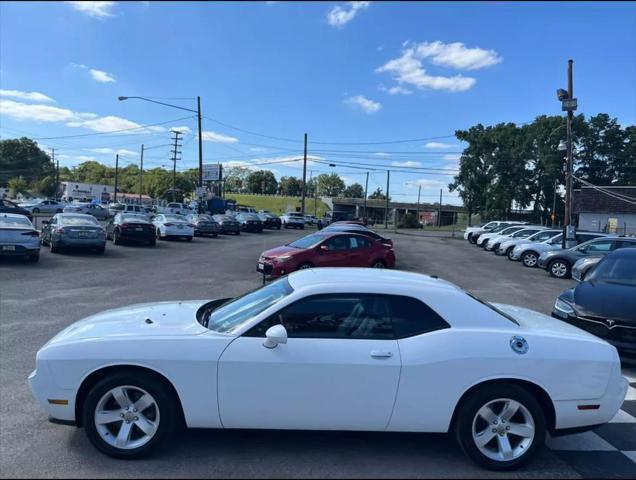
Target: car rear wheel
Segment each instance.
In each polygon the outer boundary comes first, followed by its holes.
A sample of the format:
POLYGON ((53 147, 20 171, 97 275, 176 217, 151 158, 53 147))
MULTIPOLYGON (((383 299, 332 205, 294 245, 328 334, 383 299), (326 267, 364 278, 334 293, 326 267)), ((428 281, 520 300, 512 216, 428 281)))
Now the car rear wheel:
POLYGON ((187 237, 185 237, 186 239, 186 241, 191 242, 193 239, 193 237, 191 236, 187 237))
POLYGON ((39 208, 34 208, 32 211, 33 214, 37 214, 41 212, 40 211, 39 208))
POLYGON ((474 461, 491 470, 510 470, 518 468, 529 461, 542 446, 546 433, 546 422, 545 415, 538 401, 522 387, 512 384, 502 384, 476 389, 459 405, 454 426, 454 432, 461 449, 474 461))
POLYGON ((28 261, 33 263, 37 263, 39 260, 39 254, 35 255, 29 255, 27 258, 28 261))
POLYGON ((522 258, 522 262, 525 267, 533 268, 537 266, 538 256, 535 252, 527 252, 523 254, 522 258))
POLYGON ((385 262, 381 260, 377 260, 372 263, 371 268, 377 268, 381 269, 386 268, 385 262))
POLYGON ((113 243, 114 245, 118 245, 121 244, 121 240, 116 230, 114 230, 112 234, 113 243))
POLYGON ((48 240, 49 248, 51 253, 58 253, 59 251, 59 246, 55 245, 52 239, 50 239, 48 240))
POLYGON ((105 252, 105 246, 101 247, 100 247, 96 249, 96 253, 100 254, 104 254, 105 252))
POLYGON ((298 270, 306 269, 311 268, 313 268, 313 265, 310 263, 302 263, 298 268, 298 270))
POLYGON ((505 255, 509 258, 507 259, 512 260, 513 253, 514 249, 514 247, 510 247, 506 250, 505 255))
POLYGON ((97 449, 110 456, 118 458, 133 458, 142 456, 155 448, 169 437, 175 426, 175 420, 179 415, 177 403, 164 383, 149 374, 117 374, 106 377, 95 385, 89 392, 83 407, 83 424, 88 438, 97 449))
POLYGON ((161 233, 159 227, 156 231, 156 239, 158 240, 162 240, 162 238, 161 233))
POLYGON ((550 262, 548 269, 550 275, 556 278, 569 278, 571 274, 570 267, 569 263, 564 260, 557 259, 550 262))

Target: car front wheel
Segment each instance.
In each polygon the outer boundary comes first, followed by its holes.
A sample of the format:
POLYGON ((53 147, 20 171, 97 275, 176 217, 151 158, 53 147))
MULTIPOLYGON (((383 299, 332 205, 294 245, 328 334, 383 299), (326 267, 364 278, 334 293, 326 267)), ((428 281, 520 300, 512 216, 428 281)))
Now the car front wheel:
POLYGON ((570 270, 570 266, 568 262, 563 260, 554 260, 549 264, 548 269, 550 275, 556 278, 569 278, 571 273, 570 270))
POLYGON ((134 374, 113 374, 98 382, 89 392, 83 407, 83 423, 87 436, 96 448, 107 455, 119 458, 135 458, 146 454, 168 438, 175 427, 175 419, 179 417, 177 403, 164 383, 151 375, 138 373, 134 374))
POLYGON ((510 470, 518 468, 529 461, 542 446, 546 433, 546 424, 545 415, 538 401, 523 388, 513 384, 502 384, 477 389, 466 398, 459 407, 454 428, 456 438, 462 450, 474 461, 491 470, 510 470))

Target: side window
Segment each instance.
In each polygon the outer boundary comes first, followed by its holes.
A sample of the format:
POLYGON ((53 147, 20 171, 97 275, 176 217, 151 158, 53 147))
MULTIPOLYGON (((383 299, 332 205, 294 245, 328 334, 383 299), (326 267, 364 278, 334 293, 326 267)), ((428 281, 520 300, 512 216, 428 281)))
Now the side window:
POLYGON ((613 250, 621 248, 628 248, 632 247, 632 248, 636 247, 636 241, 620 240, 616 240, 618 241, 614 241, 613 250))
POLYGON ((386 296, 366 294, 337 294, 333 295, 318 295, 303 299, 289 306, 250 330, 244 335, 252 337, 264 337, 266 331, 270 326, 280 323, 286 328, 289 338, 360 339, 393 339, 393 333, 389 313, 389 304, 386 296))
POLYGON ((609 252, 613 243, 612 240, 600 240, 587 245, 586 252, 609 252))
POLYGON ((371 242, 368 238, 360 237, 350 237, 350 245, 352 249, 357 249, 368 248, 371 246, 371 242))
POLYGON ((348 237, 342 236, 337 236, 327 240, 324 244, 327 245, 329 251, 345 250, 349 248, 349 241, 348 237))
POLYGON ((414 336, 441 329, 450 328, 449 324, 431 308, 419 300, 412 297, 400 296, 390 296, 390 310, 395 338, 400 339, 414 336))
POLYGON ((598 236, 586 234, 576 234, 576 238, 578 243, 583 243, 598 237, 598 236))

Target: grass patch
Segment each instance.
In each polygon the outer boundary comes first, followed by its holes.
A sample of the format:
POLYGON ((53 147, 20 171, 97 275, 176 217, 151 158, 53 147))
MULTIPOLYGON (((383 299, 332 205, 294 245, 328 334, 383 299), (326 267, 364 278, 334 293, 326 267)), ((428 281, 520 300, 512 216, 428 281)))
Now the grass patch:
MULTIPOLYGON (((301 205, 301 197, 270 196, 266 195, 226 193, 225 198, 236 200, 237 204, 251 206, 258 210, 267 210, 275 214, 281 215, 287 211, 294 211, 296 208, 300 209, 301 205)), ((320 218, 329 211, 329 207, 319 199, 315 202, 317 214, 315 215, 320 218)), ((306 206, 305 210, 306 214, 314 214, 314 198, 306 198, 306 206)))

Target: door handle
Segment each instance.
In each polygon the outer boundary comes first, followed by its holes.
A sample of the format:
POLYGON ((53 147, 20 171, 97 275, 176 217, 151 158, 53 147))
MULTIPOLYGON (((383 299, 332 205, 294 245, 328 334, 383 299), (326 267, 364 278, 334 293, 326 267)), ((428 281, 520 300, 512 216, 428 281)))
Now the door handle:
POLYGON ((371 357, 374 358, 389 358, 393 356, 392 352, 388 351, 381 351, 375 350, 371 352, 371 357))

